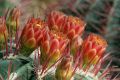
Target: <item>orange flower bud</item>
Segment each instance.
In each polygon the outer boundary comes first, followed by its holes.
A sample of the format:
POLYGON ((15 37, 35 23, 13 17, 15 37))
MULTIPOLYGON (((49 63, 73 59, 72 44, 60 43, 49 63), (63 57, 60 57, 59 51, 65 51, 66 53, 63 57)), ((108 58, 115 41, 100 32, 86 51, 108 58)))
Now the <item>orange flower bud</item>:
POLYGON ((106 40, 104 40, 101 36, 94 34, 91 33, 84 41, 82 45, 82 49, 81 52, 83 56, 84 65, 85 64, 89 64, 87 63, 96 64, 101 57, 105 51, 107 46, 107 44, 106 40))
MULTIPOLYGON (((31 18, 25 26, 22 32, 21 37, 21 45, 22 49, 26 51, 27 50, 31 52, 32 51, 36 48, 38 47, 40 39, 41 39, 42 35, 42 31, 45 27, 45 23, 39 19, 36 19, 32 18, 32 20, 31 18)), ((26 55, 30 55, 28 54, 30 53, 26 54, 26 55)))
POLYGON ((49 32, 47 32, 47 31, 43 33, 43 38, 41 40, 41 46, 40 44, 41 50, 41 64, 45 63, 46 59, 50 60, 48 62, 48 66, 50 66, 55 63, 59 58, 60 60, 61 55, 62 57, 63 52, 65 49, 67 45, 69 40, 61 36, 60 35, 60 34, 53 31, 49 32))
POLYGON ((55 76, 57 80, 70 80, 73 72, 72 63, 72 58, 70 57, 64 57, 61 62, 57 67, 56 71, 55 76))
POLYGON ((5 19, 2 17, 0 17, 0 50, 2 46, 3 48, 3 46, 5 42, 5 38, 7 41, 8 36, 8 32, 6 26, 5 19))
POLYGON ((61 12, 56 11, 52 11, 48 16, 48 25, 50 29, 53 29, 58 31, 59 30, 63 27, 66 17, 66 15, 65 15, 61 12))
POLYGON ((67 35, 68 38, 70 39, 74 39, 79 36, 81 36, 83 32, 85 27, 85 23, 80 19, 76 17, 71 16, 67 16, 60 12, 54 11, 50 13, 48 17, 48 25, 50 29, 52 29, 62 32, 67 35))
POLYGON ((19 9, 17 8, 15 8, 11 10, 9 15, 7 19, 7 26, 10 30, 11 31, 16 31, 17 30, 19 26, 19 22, 21 13, 19 9))
POLYGON ((63 27, 63 31, 66 35, 67 33, 68 38, 73 39, 78 38, 76 37, 81 36, 85 28, 85 23, 83 21, 76 17, 70 16, 69 17, 68 15, 67 20, 64 26, 63 27))

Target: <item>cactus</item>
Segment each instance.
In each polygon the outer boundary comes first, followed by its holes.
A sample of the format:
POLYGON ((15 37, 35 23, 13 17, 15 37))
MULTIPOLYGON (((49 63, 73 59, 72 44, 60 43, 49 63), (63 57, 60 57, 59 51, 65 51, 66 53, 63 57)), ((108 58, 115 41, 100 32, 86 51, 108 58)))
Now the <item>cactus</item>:
POLYGON ((108 18, 113 4, 113 0, 97 0, 93 5, 92 7, 91 5, 91 9, 86 16, 86 20, 88 28, 87 26, 88 30, 89 28, 93 29, 94 32, 99 32, 100 34, 104 34, 105 33, 104 29, 105 31, 104 26, 108 25, 107 24, 108 18))
POLYGON ((96 0, 69 0, 68 4, 65 5, 67 5, 66 8, 62 8, 62 11, 68 14, 73 14, 73 15, 81 17, 83 20, 87 14, 90 10, 93 3, 95 3, 96 0))
MULTIPOLYGON (((119 51, 120 43, 119 45, 120 38, 117 38, 117 37, 120 33, 119 29, 120 21, 119 23, 120 17, 118 14, 120 13, 119 9, 120 11, 120 7, 118 3, 120 2, 119 0, 115 0, 113 7, 111 11, 107 25, 108 28, 107 29, 108 35, 105 36, 109 39, 108 40, 110 45, 111 45, 109 49, 110 50, 114 50, 114 52, 112 52, 112 55, 115 55, 113 56, 119 58, 118 55, 120 54, 119 51), (112 30, 112 34, 111 32, 112 30)), ((114 63, 120 66, 120 64, 115 62, 114 63)))
MULTIPOLYGON (((22 29, 20 37, 18 38, 16 42, 13 39, 13 43, 16 44, 15 46, 11 45, 12 47, 13 52, 9 52, 9 46, 10 45, 6 46, 8 49, 5 49, 7 56, 5 55, 0 59, 1 63, 0 64, 0 79, 3 80, 17 80, 15 79, 24 80, 37 80, 35 79, 42 80, 81 80, 79 79, 86 80, 99 80, 97 79, 103 80, 107 80, 106 76, 109 71, 110 71, 109 67, 109 63, 108 65, 103 72, 101 71, 100 71, 104 62, 108 55, 104 55, 105 49, 106 51, 107 43, 105 39, 104 39, 100 36, 96 34, 92 33, 85 38, 83 38, 83 33, 85 29, 85 22, 80 19, 76 17, 67 15, 58 11, 54 11, 47 15, 45 20, 43 20, 39 18, 30 18, 22 29)), ((5 27, 7 31, 8 26, 7 28, 4 23, 2 23, 0 28, 5 27)), ((7 41, 3 43, 9 44, 9 38, 8 36, 8 41, 7 41)), ((0 50, 1 50, 0 54, 4 54, 4 53, 1 48, 0 50)), ((2 41, 5 41, 5 37, 3 37, 2 41)), ((6 26, 12 25, 5 23, 8 25, 6 26)), ((4 22, 7 22, 8 19, 4 22)), ((15 34, 18 36, 19 32, 18 34, 15 34)), ((15 17, 10 17, 13 18, 15 17)))
POLYGON ((74 3, 72 2, 73 0, 71 0, 68 2, 73 4, 70 5, 66 4, 62 10, 64 12, 71 15, 71 14, 79 17, 86 21, 87 25, 86 23, 86 30, 89 34, 89 32, 94 32, 104 36, 107 40, 110 45, 109 44, 108 51, 110 51, 113 56, 112 59, 113 57, 113 63, 112 65, 120 66, 120 64, 115 62, 118 60, 119 60, 119 59, 118 55, 120 54, 119 51, 119 37, 118 39, 119 31, 119 14, 118 16, 119 12, 119 4, 118 6, 119 1, 117 0, 74 0, 74 2, 74 3), (84 7, 81 6, 83 5, 84 7))

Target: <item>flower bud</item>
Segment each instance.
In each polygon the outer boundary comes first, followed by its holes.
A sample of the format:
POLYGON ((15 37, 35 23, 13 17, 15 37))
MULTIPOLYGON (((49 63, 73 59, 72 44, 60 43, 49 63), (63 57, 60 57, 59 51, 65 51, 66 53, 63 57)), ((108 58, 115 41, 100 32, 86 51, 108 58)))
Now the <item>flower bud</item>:
POLYGON ((66 21, 64 26, 63 27, 63 31, 62 29, 63 33, 67 34, 68 38, 71 39, 75 39, 79 36, 81 36, 85 28, 85 23, 80 19, 76 17, 70 16, 67 17, 67 21, 66 21))
POLYGON ((3 48, 4 48, 5 44, 5 43, 7 40, 8 36, 8 32, 6 26, 5 19, 2 17, 0 17, 0 49, 3 48))
POLYGON ((82 49, 81 52, 83 56, 84 65, 85 64, 89 64, 88 63, 92 64, 96 64, 98 61, 103 55, 106 49, 107 45, 106 39, 105 41, 101 36, 91 33, 84 41, 82 45, 82 49))
POLYGON ((74 39, 79 36, 81 36, 84 30, 85 26, 84 20, 83 22, 81 19, 80 19, 76 17, 71 16, 67 16, 64 14, 60 12, 54 11, 52 12, 48 15, 48 24, 49 28, 53 30, 53 29, 57 31, 64 32, 62 33, 66 34, 69 39, 74 39))
POLYGON ((64 57, 60 64, 58 65, 56 71, 55 76, 57 80, 70 80, 71 79, 73 70, 72 69, 72 58, 70 57, 64 57))
POLYGON ((19 26, 19 22, 21 13, 19 9, 17 8, 15 8, 11 10, 7 19, 7 26, 10 32, 11 30, 13 34, 13 32, 17 32, 15 31, 17 30, 19 26))
POLYGON ((67 15, 65 15, 61 12, 56 11, 52 11, 48 16, 48 20, 46 21, 48 21, 48 25, 50 29, 59 31, 59 29, 60 31, 63 26, 65 22, 66 16, 67 15))
POLYGON ((41 39, 42 35, 42 31, 45 27, 45 23, 39 19, 36 19, 32 18, 32 20, 31 18, 25 26, 22 32, 21 37, 21 50, 22 50, 24 55, 28 56, 34 49, 38 47, 40 39, 41 39))
POLYGON ((41 40, 41 46, 40 44, 41 50, 41 59, 40 57, 41 61, 41 64, 43 64, 47 62, 48 64, 48 66, 50 66, 54 64, 55 62, 61 58, 65 49, 66 48, 69 41, 69 40, 61 36, 60 35, 59 33, 52 31, 50 32, 44 32, 43 34, 43 38, 41 40))

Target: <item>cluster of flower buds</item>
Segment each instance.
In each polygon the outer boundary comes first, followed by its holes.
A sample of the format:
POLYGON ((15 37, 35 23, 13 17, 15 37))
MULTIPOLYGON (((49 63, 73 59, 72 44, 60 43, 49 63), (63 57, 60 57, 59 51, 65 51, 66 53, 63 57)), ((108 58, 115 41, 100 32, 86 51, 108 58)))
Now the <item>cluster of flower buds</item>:
POLYGON ((49 25, 50 29, 54 29, 58 31, 62 32, 66 35, 68 35, 66 36, 70 39, 74 39, 77 38, 77 37, 82 35, 83 31, 84 31, 85 25, 84 21, 83 21, 76 17, 70 16, 68 16, 60 12, 54 11, 52 12, 48 15, 48 27, 49 25))
POLYGON ((59 80, 70 80, 74 72, 73 68, 76 64, 75 63, 78 65, 81 65, 80 57, 81 58, 82 58, 83 63, 82 61, 82 66, 87 65, 93 65, 98 63, 102 57, 104 52, 105 52, 107 46, 107 42, 101 37, 98 35, 92 33, 85 39, 86 40, 82 39, 82 34, 84 30, 85 26, 85 24, 83 21, 76 17, 70 16, 68 16, 60 12, 54 11, 48 15, 47 20, 46 22, 41 20, 38 17, 37 19, 33 18, 29 20, 28 21, 23 30, 21 36, 20 41, 21 45, 20 49, 21 48, 23 55, 28 56, 30 55, 32 51, 36 49, 38 47, 40 47, 41 54, 40 58, 40 62, 44 70, 47 68, 49 68, 54 64, 58 62, 58 64, 56 72, 56 78, 59 80), (71 57, 76 58, 77 61, 72 61, 70 57, 65 57, 67 56, 73 56, 71 57), (64 54, 66 51, 67 49, 68 51, 68 54, 64 55, 64 54), (70 53, 75 54, 77 55, 73 55, 69 54, 70 53), (80 60, 80 64, 79 62, 80 60), (60 61, 60 65, 59 63, 60 61), (82 57, 81 56, 82 54, 82 57))
POLYGON ((60 34, 62 33, 57 33, 54 31, 50 31, 52 32, 44 32, 43 34, 43 38, 41 40, 41 48, 42 54, 41 52, 41 56, 40 60, 41 58, 41 63, 49 62, 51 62, 47 65, 50 66, 53 64, 62 57, 63 54, 65 49, 67 46, 69 42, 68 38, 67 40, 63 35, 60 34), (46 60, 47 59, 49 60, 46 60))
POLYGON ((70 16, 68 16, 60 12, 55 11, 51 12, 48 16, 48 20, 47 18, 48 25, 50 29, 53 29, 57 31, 61 32, 67 36, 67 38, 69 38, 70 39, 71 51, 74 56, 76 52, 81 45, 82 41, 82 37, 81 39, 82 33, 83 33, 85 28, 85 24, 84 21, 83 21, 80 19, 76 17, 70 16))
POLYGON ((7 31, 5 19, 2 17, 0 17, 0 49, 4 48, 5 44, 6 40, 7 42, 8 35, 8 31, 7 31))

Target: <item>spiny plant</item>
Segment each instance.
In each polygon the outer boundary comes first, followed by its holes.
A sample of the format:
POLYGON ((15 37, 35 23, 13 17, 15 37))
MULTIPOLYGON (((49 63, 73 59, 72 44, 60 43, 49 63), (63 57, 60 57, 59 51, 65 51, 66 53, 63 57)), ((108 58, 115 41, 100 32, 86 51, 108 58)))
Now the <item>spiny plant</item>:
MULTIPOLYGON (((118 38, 119 30, 119 8, 120 10, 118 3, 120 2, 117 0, 75 0, 75 2, 70 5, 73 5, 69 7, 69 5, 65 4, 67 5, 63 6, 67 8, 63 8, 62 11, 68 14, 71 14, 79 17, 86 21, 87 25, 86 23, 86 31, 89 32, 94 32, 104 36, 110 45, 109 46, 108 51, 110 51, 114 59, 115 58, 116 60, 114 61, 113 59, 113 64, 114 66, 114 62, 118 67, 120 64, 115 61, 120 59, 117 58, 119 54, 119 41, 120 39, 118 38), (85 7, 80 7, 83 5, 85 7), (114 27, 116 28, 113 28, 114 27)), ((70 0, 69 4, 70 3, 71 3, 72 0, 70 0)))
POLYGON ((1 56, 0 63, 0 79, 5 80, 37 80, 35 79, 42 80, 81 80, 79 79, 86 80, 110 80, 111 78, 108 79, 106 76, 110 71, 110 67, 111 60, 110 62, 106 68, 102 72, 101 70, 105 60, 107 59, 108 55, 104 54, 106 50, 107 46, 107 41, 97 34, 91 33, 84 38, 83 37, 83 31, 84 33, 86 23, 82 20, 77 17, 72 16, 68 16, 61 12, 57 11, 53 11, 51 12, 47 15, 45 20, 38 18, 31 17, 26 23, 23 28, 21 32, 20 30, 20 26, 16 25, 20 18, 19 12, 20 11, 16 8, 11 11, 11 12, 8 18, 1 17, 0 20, 0 41, 2 45, 0 43, 0 46, 4 48, 0 50, 0 54, 5 54, 1 56), (12 31, 17 31, 11 34, 13 34, 13 36, 8 37, 7 34, 10 35, 12 31), (7 31, 9 30, 10 27, 11 31, 7 31), (15 37, 16 38, 11 38, 11 37, 15 37), (12 51, 9 50, 12 49, 12 51), (7 44, 5 45, 2 44, 7 44))
MULTIPOLYGON (((113 7, 110 14, 108 24, 107 22, 107 27, 110 27, 108 28, 107 29, 108 33, 106 34, 109 34, 105 36, 109 39, 108 40, 110 45, 113 45, 109 48, 114 51, 112 53, 115 57, 120 58, 119 56, 120 54, 119 52, 120 48, 119 50, 120 44, 119 45, 120 37, 119 36, 120 32, 120 28, 119 30, 120 22, 120 16, 119 15, 120 11, 120 7, 118 3, 120 2, 119 0, 115 0, 113 7)), ((118 65, 119 65, 119 63, 115 63, 118 65)))
POLYGON ((69 3, 65 4, 65 9, 63 6, 62 11, 68 14, 73 14, 73 15, 81 17, 83 19, 84 19, 86 15, 89 11, 91 6, 96 0, 68 0, 68 2, 69 3))
MULTIPOLYGON (((88 25, 87 29, 89 29, 86 31, 93 30, 92 32, 94 32, 98 33, 103 34, 105 33, 104 28, 105 25, 106 27, 107 21, 109 16, 107 15, 109 15, 114 1, 112 0, 79 0, 81 1, 77 0, 72 4, 73 5, 69 7, 70 11, 77 16, 81 17, 82 18, 87 22, 87 27, 88 25), (74 10, 70 10, 72 9, 74 8, 74 10)), ((68 2, 71 3, 71 2, 72 1, 68 2)), ((70 13, 69 11, 68 15, 70 13)))
POLYGON ((107 24, 108 18, 113 4, 113 0, 97 0, 91 7, 91 9, 86 16, 86 20, 88 27, 86 28, 91 28, 92 26, 93 31, 96 32, 100 33, 101 34, 105 34, 106 33, 105 29, 106 30, 105 28, 107 24))

